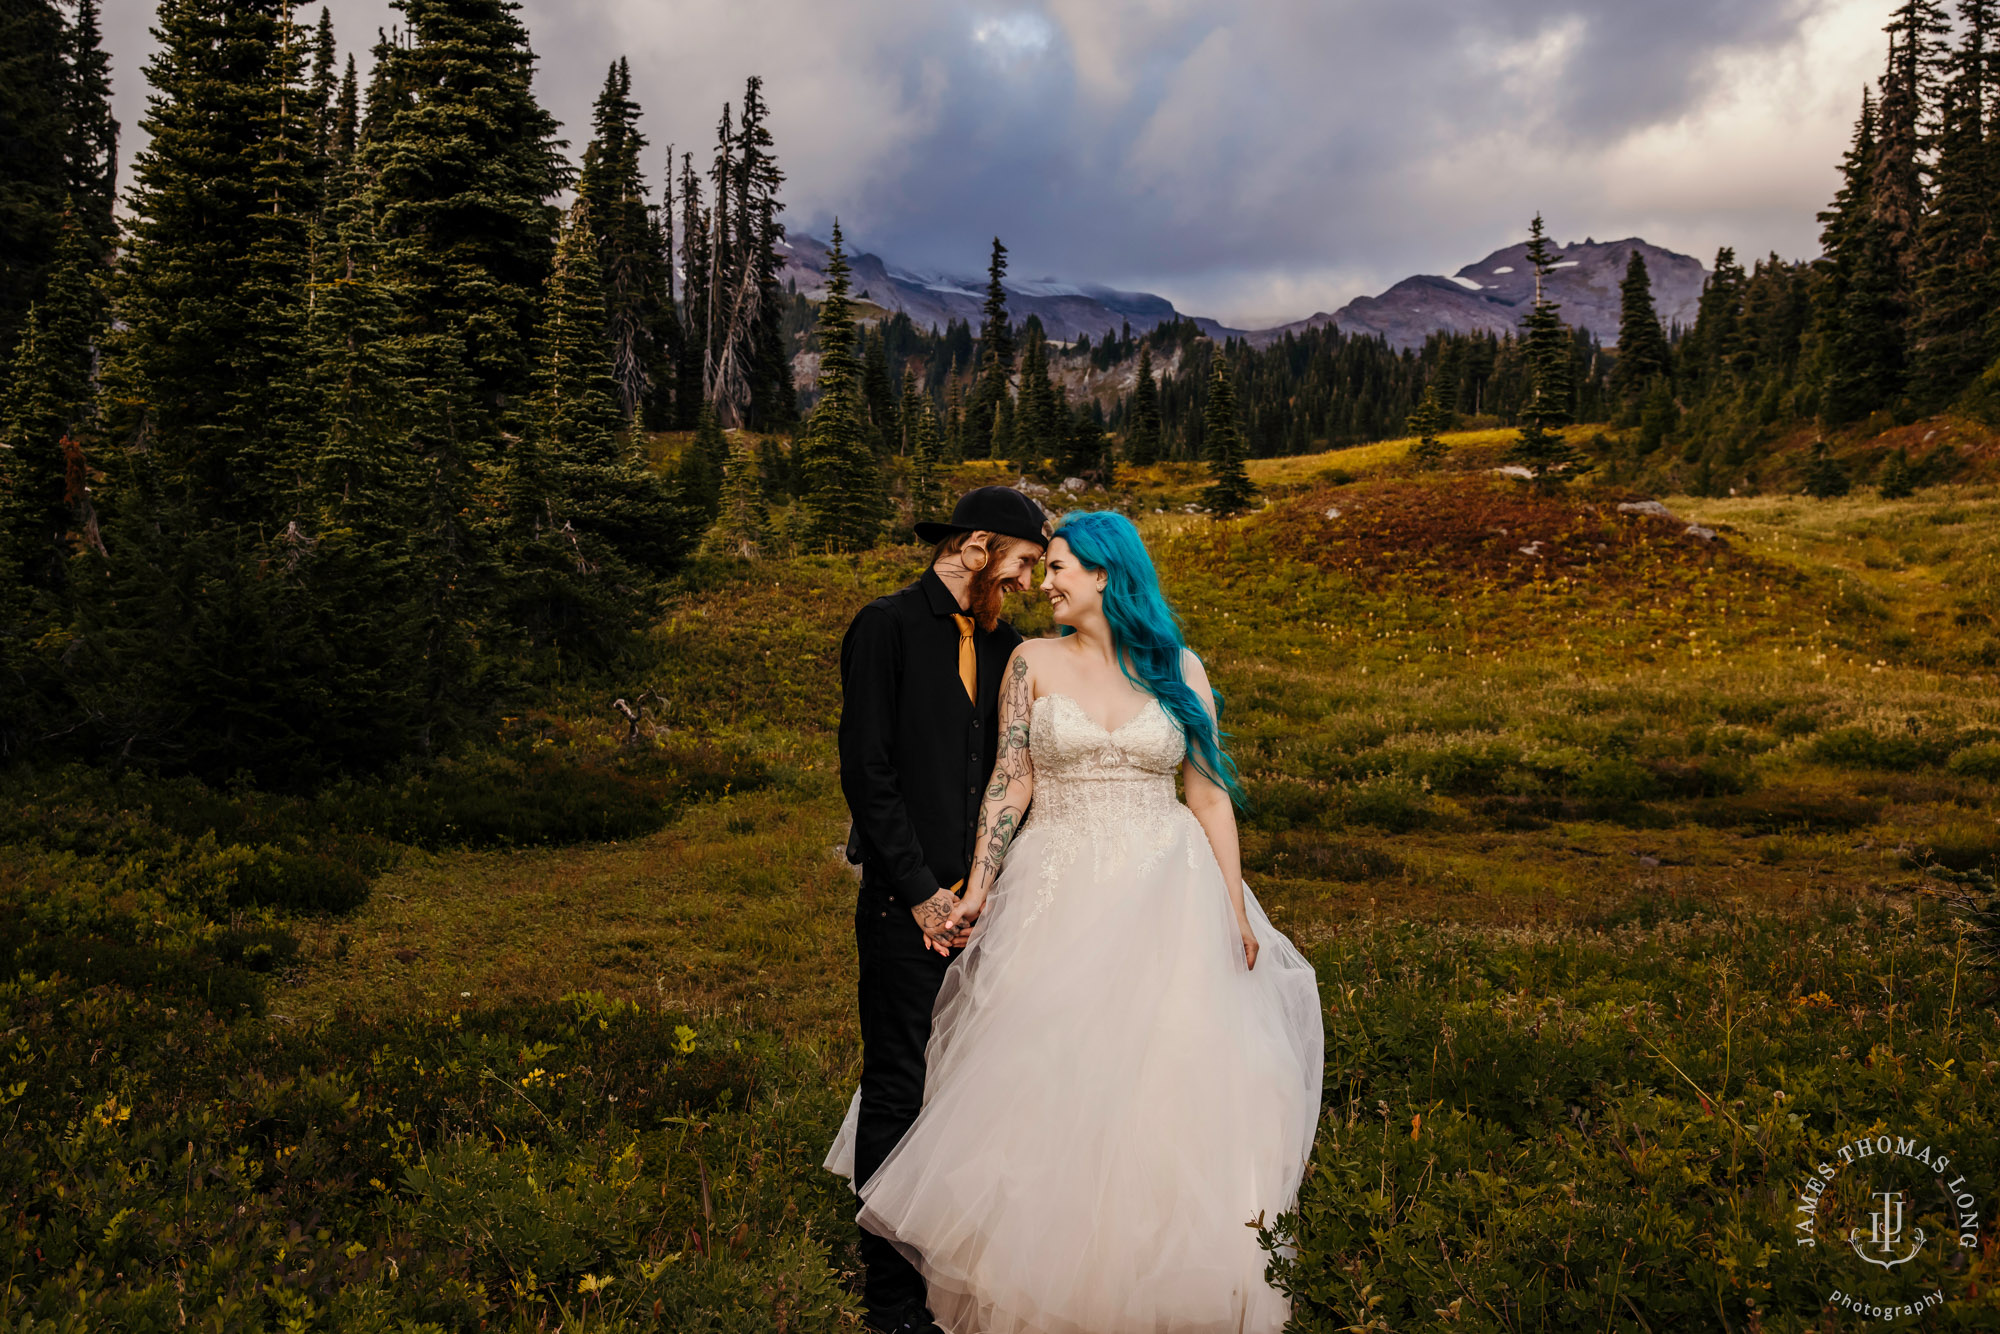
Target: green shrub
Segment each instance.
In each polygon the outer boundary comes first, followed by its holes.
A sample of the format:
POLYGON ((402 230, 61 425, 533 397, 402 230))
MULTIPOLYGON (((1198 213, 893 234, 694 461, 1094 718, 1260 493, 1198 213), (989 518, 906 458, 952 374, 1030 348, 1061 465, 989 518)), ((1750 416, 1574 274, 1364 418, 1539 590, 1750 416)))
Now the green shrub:
POLYGON ((1780 788, 1717 798, 1702 802, 1690 813, 1694 822, 1713 827, 1739 827, 1768 832, 1780 832, 1791 829, 1848 830, 1877 824, 1882 816, 1881 804, 1846 792, 1815 789, 1780 788))
POLYGON ((1416 784, 1400 776, 1380 778, 1348 788, 1342 793, 1340 816, 1343 823, 1369 825, 1394 833, 1405 833, 1434 824, 1435 815, 1427 794, 1416 784))
POLYGON ((1985 742, 1964 747, 1951 754, 1946 766, 1954 773, 1989 780, 2000 780, 2000 742, 1985 742))
POLYGON ((1816 737, 1806 750, 1807 757, 1822 763, 1852 769, 1910 770, 1943 762, 1949 752, 1942 741, 1913 733, 1884 735, 1863 727, 1849 726, 1825 732, 1816 737))

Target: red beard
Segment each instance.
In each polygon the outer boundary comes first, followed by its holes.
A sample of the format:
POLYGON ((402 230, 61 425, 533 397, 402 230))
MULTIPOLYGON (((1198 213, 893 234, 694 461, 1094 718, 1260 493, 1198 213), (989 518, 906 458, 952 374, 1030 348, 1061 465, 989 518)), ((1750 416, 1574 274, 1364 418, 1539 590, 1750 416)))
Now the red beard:
POLYGON ((995 570, 998 561, 990 559, 984 567, 971 573, 967 586, 968 611, 980 628, 989 633, 997 627, 1006 591, 1003 587, 995 570))

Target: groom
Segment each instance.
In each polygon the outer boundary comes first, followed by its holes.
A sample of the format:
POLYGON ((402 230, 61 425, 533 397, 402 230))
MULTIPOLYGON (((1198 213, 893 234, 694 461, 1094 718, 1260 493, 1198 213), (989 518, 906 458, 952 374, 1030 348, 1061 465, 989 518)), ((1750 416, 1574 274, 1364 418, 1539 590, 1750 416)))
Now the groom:
MULTIPOLYGON (((856 922, 863 1057, 853 1179, 857 1189, 870 1178, 921 1110, 932 1009, 951 956, 926 935, 949 915, 972 862, 975 819, 996 752, 999 692, 1004 665, 1023 636, 998 619, 1006 593, 1026 590, 1049 538, 1044 513, 1035 501, 1009 487, 976 488, 960 499, 948 523, 917 523, 917 536, 935 545, 931 566, 917 581, 864 607, 851 622, 840 651, 843 703, 838 735, 841 786, 853 819, 846 855, 862 867, 856 922)), ((906 1334, 933 1331, 921 1276, 888 1241, 861 1230, 869 1328, 906 1334)))

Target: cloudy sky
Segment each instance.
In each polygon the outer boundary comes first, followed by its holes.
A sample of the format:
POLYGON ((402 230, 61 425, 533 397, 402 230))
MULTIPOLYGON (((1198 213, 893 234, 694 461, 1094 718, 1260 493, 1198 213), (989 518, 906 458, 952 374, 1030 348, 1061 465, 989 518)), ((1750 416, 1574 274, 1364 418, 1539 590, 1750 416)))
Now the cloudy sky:
MULTIPOLYGON (((1415 272, 1449 273, 1520 237, 1537 209, 1558 241, 1635 236, 1709 260, 1718 246, 1809 258, 1864 85, 1880 67, 1887 0, 995 0, 522 0, 540 62, 538 89, 579 152, 607 62, 627 55, 659 169, 668 140, 706 152, 720 108, 753 72, 764 76, 791 224, 821 233, 834 214, 857 245, 907 267, 977 273, 994 233, 1010 246, 1013 278, 1059 277, 1159 292, 1185 310, 1253 328, 1328 309, 1415 272)), ((137 145, 151 0, 104 0, 127 162, 137 145)), ((377 28, 395 18, 384 0, 332 0, 341 47, 364 56, 377 28)))

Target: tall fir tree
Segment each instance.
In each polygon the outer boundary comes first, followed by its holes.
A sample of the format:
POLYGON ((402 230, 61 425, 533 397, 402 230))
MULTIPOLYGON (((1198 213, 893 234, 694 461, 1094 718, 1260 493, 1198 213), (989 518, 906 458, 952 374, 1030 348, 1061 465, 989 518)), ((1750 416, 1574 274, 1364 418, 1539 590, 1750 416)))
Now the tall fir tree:
MULTIPOLYGON (((407 41, 383 52, 393 69, 379 77, 408 92, 387 109, 387 119, 362 155, 374 189, 378 225, 391 245, 385 256, 399 273, 412 336, 438 358, 463 348, 464 370, 475 387, 470 434, 494 439, 511 405, 525 395, 542 291, 552 261, 558 214, 554 198, 571 182, 554 121, 531 90, 536 58, 512 0, 395 0, 407 23, 407 41)), ((371 97, 369 120, 378 116, 371 97)))
POLYGON ((704 540, 703 549, 710 554, 756 559, 769 552, 771 541, 769 513, 759 475, 758 460, 748 443, 740 437, 730 446, 723 464, 718 516, 704 540))
POLYGON ((0 367, 10 362, 30 305, 37 301, 54 256, 69 187, 68 161, 70 73, 65 56, 67 36, 63 19, 53 0, 7 0, 0 7, 0 155, 0 253, 6 260, 0 267, 0 367))
POLYGON ((95 281, 99 269, 95 241, 81 219, 71 219, 63 230, 44 298, 31 308, 0 411, 0 531, 5 569, 0 579, 20 587, 59 593, 72 549, 69 535, 74 529, 83 544, 98 546, 93 509, 85 485, 84 449, 94 411, 92 371, 95 342, 103 324, 103 309, 95 281))
POLYGON ((586 202, 599 246, 599 264, 604 277, 606 332, 620 407, 626 421, 637 420, 650 401, 661 396, 671 401, 674 371, 670 341, 677 341, 678 319, 673 308, 670 265, 648 199, 641 161, 647 142, 638 129, 639 108, 632 99, 629 64, 623 57, 611 66, 593 111, 593 137, 585 152, 577 184, 577 196, 586 202))
POLYGON ((1247 451, 1238 417, 1235 392, 1229 359, 1219 351, 1214 359, 1203 416, 1203 448, 1212 483, 1203 494, 1203 504, 1213 513, 1227 515, 1246 509, 1255 498, 1257 491, 1247 474, 1244 458, 1247 451))
POLYGON ((1020 390, 1016 401, 1011 456, 1028 469, 1037 469, 1064 453, 1069 422, 1067 412, 1059 407, 1057 391, 1050 377, 1047 337, 1038 319, 1031 316, 1021 333, 1020 390))
POLYGON ((868 438, 855 343, 854 311, 850 295, 850 275, 839 227, 835 222, 827 268, 827 290, 819 310, 815 336, 819 346, 818 397, 797 448, 801 514, 800 542, 807 551, 857 551, 873 546, 881 530, 886 508, 880 464, 868 438))
POLYGON ((797 421, 797 400, 782 330, 784 301, 778 277, 783 262, 778 250, 786 235, 779 192, 786 177, 777 164, 761 76, 750 76, 746 81, 736 139, 736 251, 742 272, 733 324, 739 328, 747 385, 746 424, 769 431, 797 421))
POLYGON ((993 239, 979 335, 980 365, 966 405, 968 430, 965 445, 967 458, 1002 457, 1013 447, 1011 437, 1004 443, 995 441, 996 424, 1004 414, 1011 420, 1010 385, 1014 367, 1014 348, 1004 283, 1008 252, 997 236, 993 239))
POLYGON ((1669 346, 1655 307, 1651 281, 1643 253, 1636 248, 1631 251, 1621 288, 1621 307, 1617 361, 1613 370, 1612 384, 1615 391, 1629 401, 1644 393, 1654 379, 1669 375, 1671 363, 1669 346))
POLYGON ((167 0, 158 13, 162 43, 150 64, 149 144, 136 161, 128 245, 119 267, 117 315, 123 327, 109 342, 105 375, 122 410, 114 425, 127 441, 143 442, 149 469, 199 516, 234 523, 269 521, 281 513, 288 428, 298 425, 283 396, 298 377, 308 232, 317 202, 311 176, 309 100, 302 79, 305 41, 283 0, 235 0, 220 6, 199 0, 167 0))
POLYGON ((878 326, 872 338, 864 325, 858 336, 861 346, 862 398, 872 440, 876 449, 883 454, 897 453, 900 431, 897 419, 897 402, 887 358, 886 331, 878 326))
POLYGON ((1151 347, 1149 343, 1141 347, 1133 391, 1128 411, 1125 449, 1127 460, 1136 465, 1149 465, 1157 461, 1161 452, 1161 416, 1158 384, 1154 376, 1151 347))
POLYGON ((945 489, 946 464, 939 424, 933 405, 928 398, 917 398, 905 419, 913 423, 909 430, 911 442, 910 451, 909 497, 912 524, 940 520, 947 512, 948 499, 945 489))
POLYGON ((723 500, 724 470, 731 451, 731 446, 720 425, 712 405, 703 402, 698 410, 694 434, 676 469, 677 482, 684 497, 702 522, 713 522, 723 500))
POLYGON ((680 177, 682 296, 679 302, 682 330, 675 397, 675 417, 680 429, 695 429, 701 405, 706 402, 705 385, 710 343, 709 314, 711 303, 711 241, 708 211, 702 205, 701 177, 693 168, 692 153, 682 155, 680 177))
POLYGON ((1961 0, 1964 34, 1953 54, 1942 98, 1932 198, 1918 226, 1915 294, 1911 322, 1912 394, 1923 407, 1936 411, 1958 395, 1993 358, 1987 327, 1993 293, 1992 268, 2000 253, 2000 156, 1990 130, 1988 97, 1997 57, 1996 0, 1961 0))
POLYGON ((1418 404, 1407 419, 1406 430, 1417 437, 1417 443, 1411 448, 1410 457, 1420 468, 1433 469, 1440 465, 1449 451, 1440 437, 1449 424, 1451 415, 1442 404, 1435 385, 1426 387, 1418 404))
POLYGON ((1893 402, 1902 391, 1908 367, 1904 337, 1908 309, 1900 295, 1895 257, 1873 203, 1880 150, 1877 135, 1878 115, 1872 94, 1865 89, 1852 143, 1842 162, 1842 184, 1830 208, 1820 213, 1823 285, 1814 306, 1820 412, 1829 423, 1851 422, 1893 402))
POLYGON ((99 0, 77 0, 76 11, 65 32, 65 53, 68 70, 64 101, 67 126, 66 187, 73 215, 92 242, 96 258, 108 261, 116 229, 115 218, 119 125, 112 111, 112 81, 108 54, 103 50, 99 0))
POLYGON ((1535 273, 1535 296, 1529 313, 1523 320, 1523 348, 1532 389, 1528 401, 1520 411, 1521 427, 1507 455, 1509 462, 1526 468, 1539 485, 1553 484, 1575 469, 1579 457, 1560 430, 1572 419, 1574 395, 1571 377, 1571 339, 1561 320, 1558 304, 1546 298, 1545 281, 1558 260, 1547 239, 1539 213, 1532 221, 1526 256, 1535 273))

